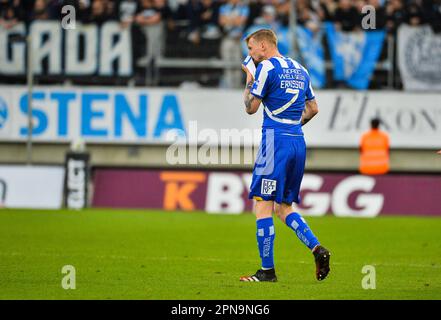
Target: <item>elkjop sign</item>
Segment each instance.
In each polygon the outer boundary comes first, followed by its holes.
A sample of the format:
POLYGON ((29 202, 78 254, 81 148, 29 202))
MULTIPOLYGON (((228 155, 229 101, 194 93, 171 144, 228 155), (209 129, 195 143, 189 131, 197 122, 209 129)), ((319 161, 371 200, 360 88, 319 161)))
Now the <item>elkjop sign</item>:
MULTIPOLYGON (((92 207, 143 208, 190 211, 199 210, 215 213, 237 214, 251 211, 254 203, 247 197, 252 174, 248 172, 202 171, 96 169, 94 176, 94 193, 92 207)), ((302 202, 299 209, 302 214, 313 216, 322 216, 330 213, 342 217, 374 217, 380 215, 441 215, 441 208, 439 204, 439 195, 441 191, 441 176, 417 175, 396 175, 370 176, 333 173, 326 174, 316 173, 309 173, 304 176, 301 188, 302 202)))

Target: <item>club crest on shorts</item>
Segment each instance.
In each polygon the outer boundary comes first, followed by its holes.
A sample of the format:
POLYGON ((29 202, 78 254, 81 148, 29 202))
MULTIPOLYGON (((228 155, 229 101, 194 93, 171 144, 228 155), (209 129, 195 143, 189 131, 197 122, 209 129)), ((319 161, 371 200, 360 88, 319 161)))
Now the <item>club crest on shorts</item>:
POLYGON ((261 190, 261 194, 266 195, 271 195, 273 191, 277 190, 276 189, 276 180, 264 179, 262 179, 261 190))

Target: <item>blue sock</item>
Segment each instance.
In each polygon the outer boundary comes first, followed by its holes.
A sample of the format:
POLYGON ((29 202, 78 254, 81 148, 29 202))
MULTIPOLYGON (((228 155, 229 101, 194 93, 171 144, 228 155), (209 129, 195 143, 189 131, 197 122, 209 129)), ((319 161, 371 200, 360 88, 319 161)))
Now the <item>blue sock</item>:
POLYGON ((299 239, 311 250, 316 246, 320 244, 318 240, 312 232, 306 222, 300 214, 293 212, 286 216, 285 223, 292 229, 293 229, 299 239))
POLYGON ((262 262, 262 268, 267 269, 274 268, 274 262, 273 249, 275 234, 273 220, 272 216, 264 219, 259 219, 256 221, 257 227, 257 234, 256 232, 257 237, 258 247, 260 255, 262 262))

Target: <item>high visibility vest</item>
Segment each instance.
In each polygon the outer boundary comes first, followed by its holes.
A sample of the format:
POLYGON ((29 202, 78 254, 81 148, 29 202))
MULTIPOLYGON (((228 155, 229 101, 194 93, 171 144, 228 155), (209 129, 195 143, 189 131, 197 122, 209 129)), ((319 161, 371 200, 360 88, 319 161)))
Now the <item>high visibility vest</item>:
POLYGON ((384 174, 389 171, 389 138, 387 134, 377 129, 372 129, 362 135, 360 142, 360 163, 359 167, 360 173, 369 175, 384 174))

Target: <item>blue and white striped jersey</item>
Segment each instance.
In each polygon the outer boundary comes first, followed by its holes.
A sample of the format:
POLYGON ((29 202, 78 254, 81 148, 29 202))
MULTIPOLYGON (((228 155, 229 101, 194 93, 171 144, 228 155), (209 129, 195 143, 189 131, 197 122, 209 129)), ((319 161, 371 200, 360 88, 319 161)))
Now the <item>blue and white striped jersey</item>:
POLYGON ((264 106, 264 115, 263 128, 273 128, 277 132, 289 133, 297 135, 303 134, 300 121, 305 105, 305 101, 314 99, 314 93, 311 84, 310 77, 306 69, 296 61, 287 57, 273 57, 259 63, 256 70, 255 81, 250 91, 251 94, 261 99, 264 106))

